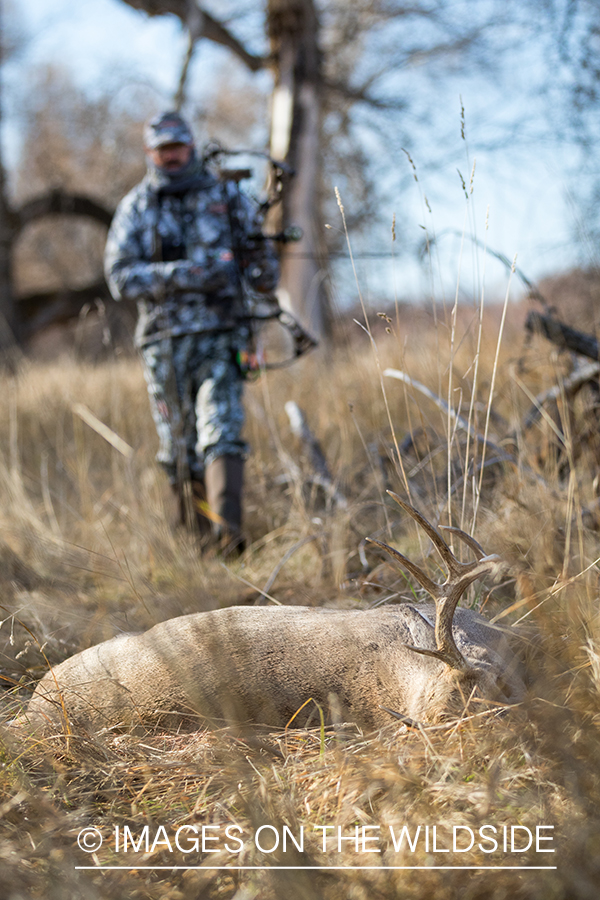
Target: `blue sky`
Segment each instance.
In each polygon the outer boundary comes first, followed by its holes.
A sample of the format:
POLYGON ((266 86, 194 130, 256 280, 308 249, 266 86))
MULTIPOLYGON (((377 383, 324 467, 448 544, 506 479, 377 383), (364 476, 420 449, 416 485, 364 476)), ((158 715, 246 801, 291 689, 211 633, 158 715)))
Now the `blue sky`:
POLYGON ((19 0, 16 9, 27 40, 16 65, 23 67, 50 62, 59 62, 68 66, 82 84, 93 90, 95 82, 102 79, 113 65, 131 67, 135 72, 147 75, 167 90, 175 81, 179 57, 183 53, 184 41, 180 27, 174 17, 149 18, 142 15, 125 4, 109 0, 19 0))
MULTIPOLYGON (((478 149, 477 135, 486 133, 484 119, 478 120, 486 105, 477 84, 470 80, 461 87, 457 81, 455 97, 440 97, 438 102, 450 107, 444 114, 460 128, 460 96, 466 108, 467 134, 470 138, 468 161, 459 141, 439 171, 407 187, 402 193, 388 198, 389 207, 381 211, 385 221, 402 212, 406 242, 416 242, 423 237, 423 225, 440 235, 464 229, 511 259, 517 254, 519 264, 530 278, 537 279, 575 264, 581 251, 571 239, 577 217, 569 201, 566 162, 570 149, 550 146, 492 152, 478 149), (457 168, 468 181, 474 157, 476 162, 473 194, 467 208, 457 168), (423 204, 422 193, 426 194, 433 213, 423 204)), ((90 92, 110 72, 130 72, 148 79, 168 98, 174 90, 185 43, 178 22, 172 17, 149 18, 114 0, 21 0, 16 7, 27 42, 4 76, 8 89, 27 67, 57 61, 69 68, 78 82, 90 92)), ((392 268, 389 262, 363 260, 359 266, 362 291, 377 293, 394 281, 401 293, 419 293, 427 290, 428 277, 413 261, 404 258, 392 268)), ((503 294, 507 279, 506 272, 493 259, 484 263, 481 252, 475 260, 472 248, 466 246, 462 256, 462 284, 474 280, 481 287, 481 270, 486 269, 486 289, 493 295, 503 294)), ((460 239, 445 237, 440 245, 439 288, 451 297, 459 277, 460 239)), ((195 61, 194 78, 207 76, 222 51, 203 41, 195 61)), ((11 119, 8 103, 3 136, 8 163, 18 154, 18 131, 11 119)), ((383 250, 379 236, 370 247, 368 235, 357 244, 356 251, 383 250)), ((349 271, 340 269, 342 290, 351 290, 349 271)), ((408 165, 403 155, 398 151, 398 166, 408 165)), ((418 151, 414 160, 419 167, 418 151)))

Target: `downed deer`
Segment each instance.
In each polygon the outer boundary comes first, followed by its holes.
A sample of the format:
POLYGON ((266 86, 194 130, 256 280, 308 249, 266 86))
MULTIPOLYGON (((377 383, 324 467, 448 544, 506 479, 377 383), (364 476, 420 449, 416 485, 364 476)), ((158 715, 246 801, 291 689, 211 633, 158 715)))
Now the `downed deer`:
MULTIPOLYGON (((132 729, 154 725, 176 729, 191 723, 260 723, 284 727, 310 698, 328 712, 330 720, 355 722, 370 730, 390 721, 389 710, 409 720, 432 721, 461 710, 475 695, 502 704, 518 702, 524 694, 524 684, 506 633, 473 611, 456 607, 467 586, 498 564, 498 556, 487 556, 475 539, 455 528, 449 530, 472 550, 477 561, 460 563, 437 531, 412 507, 393 494, 395 501, 424 528, 449 570, 445 583, 436 585, 420 568, 385 543, 372 541, 393 556, 432 595, 436 606, 404 603, 368 611, 281 607, 236 607, 188 615, 162 622, 143 634, 117 637, 72 656, 46 674, 39 684, 20 723, 28 722, 30 727, 65 727, 67 719, 93 729, 132 729)), ((313 704, 309 702, 293 724, 305 724, 313 704)))

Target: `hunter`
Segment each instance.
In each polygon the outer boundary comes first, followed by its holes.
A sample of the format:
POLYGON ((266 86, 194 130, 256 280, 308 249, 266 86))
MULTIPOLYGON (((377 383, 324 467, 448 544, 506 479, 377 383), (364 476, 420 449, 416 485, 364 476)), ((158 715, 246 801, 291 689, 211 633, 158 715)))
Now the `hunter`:
POLYGON ((244 461, 248 450, 242 436, 244 413, 242 402, 244 375, 240 362, 249 352, 250 328, 244 305, 242 278, 252 291, 271 292, 277 283, 278 265, 272 245, 265 241, 256 242, 252 251, 245 251, 246 236, 259 230, 256 208, 233 181, 219 180, 199 160, 189 124, 176 112, 167 112, 154 117, 144 128, 147 176, 120 202, 110 229, 105 252, 105 272, 113 297, 137 300, 139 316, 134 340, 142 356, 152 412, 159 438, 158 460, 164 467, 179 504, 179 521, 197 526, 202 534, 211 533, 223 553, 242 549, 242 494, 244 461), (192 522, 188 511, 190 491, 185 484, 191 484, 192 522))

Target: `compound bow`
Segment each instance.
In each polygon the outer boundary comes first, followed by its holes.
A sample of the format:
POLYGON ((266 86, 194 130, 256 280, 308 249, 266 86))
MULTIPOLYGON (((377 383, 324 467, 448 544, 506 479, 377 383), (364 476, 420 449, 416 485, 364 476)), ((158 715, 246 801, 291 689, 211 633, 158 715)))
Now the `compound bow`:
MULTIPOLYGON (((302 228, 291 226, 275 234, 266 234, 261 229, 268 211, 281 202, 285 188, 295 173, 287 164, 274 159, 264 152, 249 150, 229 150, 216 143, 211 143, 204 150, 203 161, 205 165, 217 162, 224 156, 250 155, 267 161, 271 169, 270 187, 266 199, 258 203, 257 218, 260 229, 249 234, 242 234, 238 217, 230 213, 230 223, 239 283, 244 305, 244 313, 239 319, 257 328, 270 321, 277 321, 291 336, 293 343, 293 354, 290 358, 270 363, 256 352, 247 354, 239 360, 240 366, 248 372, 282 368, 294 363, 298 358, 318 345, 318 341, 306 331, 290 312, 281 307, 275 294, 262 295, 252 290, 244 276, 241 261, 244 254, 251 253, 260 242, 271 241, 282 244, 300 241, 303 236, 302 228)), ((252 169, 217 168, 220 180, 234 182, 239 187, 240 182, 253 176, 252 169)), ((256 341, 257 331, 253 329, 252 341, 256 341)))

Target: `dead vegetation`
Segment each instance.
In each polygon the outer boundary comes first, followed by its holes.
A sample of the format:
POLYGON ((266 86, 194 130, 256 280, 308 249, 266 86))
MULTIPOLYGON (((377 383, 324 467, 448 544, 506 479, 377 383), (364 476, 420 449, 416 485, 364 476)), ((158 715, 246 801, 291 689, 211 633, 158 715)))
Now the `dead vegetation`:
POLYGON ((393 721, 377 735, 362 735, 354 726, 277 732, 122 735, 76 732, 3 748, 0 773, 0 895, 9 898, 234 898, 494 898, 595 898, 600 880, 600 782, 599 747, 600 633, 598 598, 597 436, 591 427, 595 395, 561 396, 526 430, 522 423, 535 398, 570 374, 572 361, 537 338, 526 348, 510 320, 495 364, 499 317, 492 314, 479 339, 475 313, 455 328, 440 310, 437 330, 421 316, 414 322, 381 321, 374 348, 364 334, 326 358, 308 358, 287 372, 270 373, 249 387, 247 436, 252 446, 245 508, 250 546, 239 563, 226 565, 200 555, 195 538, 170 528, 170 494, 153 461, 155 438, 141 373, 135 359, 90 365, 65 358, 55 363, 25 363, 0 396, 1 586, 0 669, 4 678, 3 709, 8 718, 24 704, 47 665, 122 631, 143 629, 171 616, 274 597, 281 603, 359 607, 394 601, 417 589, 362 542, 370 534, 415 559, 429 555, 428 545, 385 498, 386 487, 412 499, 435 523, 461 526, 509 564, 503 579, 462 599, 502 623, 526 622, 533 626, 530 699, 509 713, 471 710, 462 719, 417 729, 393 721), (344 505, 312 478, 313 468, 300 438, 293 436, 283 406, 296 400, 323 452, 344 505), (511 826, 518 842, 538 826, 551 826, 554 854, 510 848, 511 826), (387 367, 401 369, 451 406, 451 416, 413 386, 382 375, 387 367), (134 451, 116 450, 77 413, 79 403, 134 451), (79 850, 76 837, 86 827, 97 827, 104 840, 96 853, 79 850), (190 842, 198 832, 183 830, 186 853, 176 847, 174 835, 186 825, 200 829, 199 851, 190 842), (122 843, 126 826, 140 848, 115 848, 116 827, 122 843), (485 824, 496 828, 497 849, 478 834, 485 824), (505 454, 482 450, 483 434, 505 454), (89 872, 76 866, 130 866, 89 872), (456 413, 464 417, 473 433, 456 426, 456 413), (394 849, 403 826, 408 828, 401 848, 394 849), (459 849, 451 850, 455 825, 459 849), (468 850, 469 828, 477 838, 468 850))

